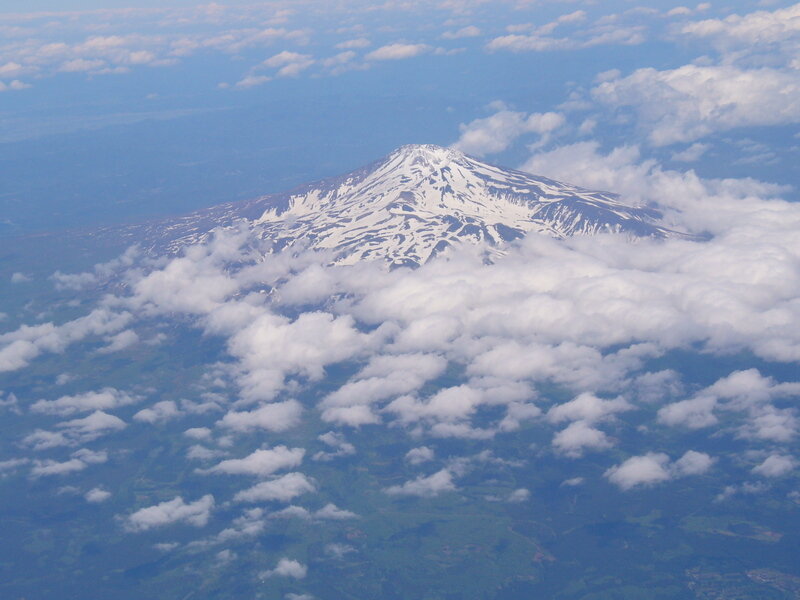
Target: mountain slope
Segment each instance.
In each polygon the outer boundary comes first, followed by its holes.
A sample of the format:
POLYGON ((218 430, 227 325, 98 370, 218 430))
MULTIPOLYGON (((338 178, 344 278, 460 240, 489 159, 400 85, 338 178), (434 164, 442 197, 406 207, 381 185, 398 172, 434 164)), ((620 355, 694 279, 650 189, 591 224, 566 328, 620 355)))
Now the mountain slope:
POLYGON ((346 175, 305 185, 284 194, 271 195, 245 202, 225 204, 148 228, 147 238, 155 245, 173 250, 206 239, 215 226, 229 226, 244 219, 254 235, 272 241, 276 250, 302 242, 311 248, 331 250, 338 264, 351 264, 361 260, 384 259, 393 264, 421 264, 450 245, 485 242, 496 247, 532 232, 558 237, 614 232, 635 237, 667 237, 681 235, 655 225, 657 211, 624 205, 615 194, 588 190, 522 172, 493 166, 453 150, 431 145, 410 145, 399 148, 385 158, 346 175))

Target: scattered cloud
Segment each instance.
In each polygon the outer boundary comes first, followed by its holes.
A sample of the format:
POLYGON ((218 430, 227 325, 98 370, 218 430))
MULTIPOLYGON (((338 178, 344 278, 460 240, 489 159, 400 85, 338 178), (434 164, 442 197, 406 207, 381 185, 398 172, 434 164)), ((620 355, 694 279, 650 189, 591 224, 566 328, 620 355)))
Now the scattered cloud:
POLYGON ((171 400, 160 401, 147 408, 141 410, 132 416, 135 421, 153 424, 162 423, 182 416, 184 413, 180 410, 175 402, 171 400))
POLYGON ((632 457, 622 463, 607 470, 603 475, 622 490, 627 491, 636 487, 649 487, 678 477, 703 474, 709 470, 714 463, 714 459, 704 453, 689 450, 673 464, 667 454, 649 452, 644 455, 632 457))
POLYGON ((481 30, 477 27, 473 25, 469 25, 471 26, 466 26, 455 31, 447 31, 443 33, 441 37, 444 39, 460 39, 465 38, 476 37, 481 35, 481 30))
POLYGON ((336 48, 349 50, 352 49, 360 49, 365 48, 370 46, 371 44, 370 40, 362 37, 363 38, 358 38, 352 39, 337 43, 335 46, 336 48))
POLYGON ((330 431, 319 436, 318 439, 331 449, 327 451, 319 451, 312 456, 313 460, 326 462, 336 458, 353 455, 356 451, 355 447, 345 439, 344 435, 338 432, 330 431))
POLYGON ((416 391, 426 382, 442 374, 447 366, 446 360, 438 356, 418 353, 412 354, 374 357, 364 369, 343 386, 325 397, 320 404, 323 420, 354 426, 377 423, 381 420, 372 410, 371 405, 379 401, 416 391))
POLYGON ((211 468, 197 471, 206 474, 241 474, 262 477, 268 476, 279 470, 300 466, 306 451, 301 448, 291 448, 281 445, 270 449, 257 450, 244 458, 224 460, 211 468))
POLYGON ((67 475, 76 472, 81 471, 92 465, 105 463, 108 458, 106 451, 93 451, 86 449, 81 449, 72 453, 69 460, 61 462, 49 459, 45 460, 34 460, 30 473, 32 478, 67 475))
POLYGON ((668 467, 670 458, 664 453, 647 453, 647 454, 630 458, 622 463, 607 470, 604 475, 613 483, 625 491, 629 490, 637 486, 647 486, 668 481, 671 477, 668 467))
POLYGON ((719 421, 717 412, 739 413, 745 421, 738 429, 739 436, 782 442, 790 442, 800 431, 800 422, 793 408, 779 409, 772 404, 772 399, 794 395, 800 391, 800 383, 778 383, 771 378, 762 376, 758 370, 751 369, 742 371, 736 371, 720 379, 712 385, 702 390, 693 398, 666 405, 658 411, 658 420, 665 425, 682 426, 695 429, 716 425, 719 421))
POLYGON ((98 391, 92 391, 70 396, 62 396, 55 400, 40 400, 34 403, 30 407, 31 412, 50 415, 69 416, 77 413, 86 412, 113 410, 119 407, 126 406, 138 402, 140 398, 110 387, 106 387, 98 391))
MULTIPOLYGON (((238 89, 247 89, 262 85, 272 80, 272 77, 264 75, 252 75, 252 74, 244 77, 235 83, 235 87, 238 89)), ((221 84, 221 87, 227 87, 227 84, 221 84)))
POLYGON ((401 60, 415 57, 433 50, 431 47, 425 44, 416 44, 395 43, 383 46, 367 54, 365 58, 370 61, 401 60))
POLYGON ((11 91, 18 91, 30 88, 32 85, 28 83, 15 79, 7 83, 0 81, 0 92, 11 91))
POLYGON ((336 74, 353 67, 353 62, 357 55, 354 51, 347 50, 336 54, 320 61, 323 66, 329 69, 331 73, 336 74))
POLYGON ((753 55, 779 57, 783 55, 791 58, 798 45, 800 5, 795 5, 771 11, 762 10, 743 15, 732 14, 722 19, 709 19, 682 24, 676 29, 680 35, 691 38, 710 40, 727 61, 739 61, 748 59, 753 55))
POLYGON ((210 440, 213 434, 211 429, 207 427, 196 427, 194 428, 190 428, 184 431, 184 435, 192 439, 199 440, 210 440))
POLYGON ((528 501, 530 498, 531 494, 529 490, 525 488, 519 488, 512 491, 508 496, 507 501, 513 503, 520 503, 528 501))
POLYGON ((763 462, 752 469, 755 474, 770 478, 781 477, 793 471, 796 465, 795 459, 791 455, 770 454, 763 462))
POLYGON ((100 410, 96 410, 88 416, 58 423, 56 427, 59 431, 50 431, 38 429, 22 438, 22 443, 35 451, 39 451, 61 446, 76 446, 99 438, 125 428, 127 424, 120 418, 100 410))
POLYGON ((105 354, 116 352, 129 348, 139 342, 139 337, 137 333, 132 330, 128 329, 105 339, 108 343, 105 347, 101 348, 98 352, 105 354))
POLYGON ((354 547, 346 544, 332 543, 325 546, 324 550, 327 555, 332 557, 336 559, 341 559, 348 554, 353 553, 357 551, 354 547))
POLYGON ((196 527, 203 527, 207 525, 215 504, 213 495, 208 494, 193 502, 186 503, 180 495, 171 500, 143 508, 129 515, 124 521, 126 530, 133 532, 141 532, 177 523, 187 524, 196 527))
POLYGON ((199 444, 192 445, 187 451, 186 455, 189 460, 208 461, 214 460, 227 455, 226 451, 218 449, 211 449, 199 444))
POLYGON ((494 38, 485 46, 489 52, 503 50, 515 52, 569 50, 584 49, 606 44, 621 45, 638 45, 646 40, 647 26, 640 24, 626 24, 615 18, 603 18, 587 27, 581 24, 587 19, 587 15, 582 9, 564 15, 550 22, 538 27, 529 26, 517 27, 514 33, 494 38), (554 35, 558 29, 571 28, 570 32, 558 36, 554 35))
POLYGON ((692 429, 696 429, 714 425, 719 421, 713 412, 717 404, 717 399, 712 396, 700 396, 692 399, 685 400, 670 404, 658 410, 658 420, 662 423, 673 426, 678 425, 682 425, 692 429))
POLYGON ((117 313, 106 308, 97 308, 89 314, 60 325, 49 323, 32 326, 24 325, 14 331, 0 334, 0 372, 20 370, 44 352, 58 353, 63 352, 67 347, 90 336, 106 335, 116 333, 125 327, 133 316, 127 312, 117 313))
POLYGON ((563 486, 574 487, 582 485, 586 480, 582 477, 576 477, 565 480, 560 484, 563 486))
POLYGON ((254 502, 277 501, 287 502, 300 495, 307 493, 312 493, 316 491, 316 487, 310 479, 301 473, 297 472, 292 472, 277 478, 262 482, 252 487, 237 493, 234 497, 235 502, 254 502))
POLYGON ((681 476, 694 475, 699 475, 705 473, 714 465, 715 459, 705 453, 689 450, 673 464, 673 470, 676 474, 681 476))
POLYGON ((87 502, 97 504, 102 503, 106 501, 112 497, 112 493, 105 489, 101 487, 95 487, 87 492, 84 496, 87 502))
POLYGON ((777 125, 800 122, 800 108, 793 98, 800 86, 797 72, 768 67, 744 69, 731 65, 699 65, 689 64, 670 70, 661 71, 651 68, 638 69, 628 76, 602 82, 592 90, 592 96, 596 101, 613 108, 628 108, 635 112, 638 125, 646 131, 650 143, 657 146, 691 142, 717 132, 744 127, 777 125))
POLYGON ((261 576, 265 578, 278 576, 283 577, 288 577, 296 579, 302 579, 306 577, 309 568, 298 561, 286 558, 281 558, 278 562, 277 566, 273 569, 268 571, 262 572, 261 576))
POLYGON ((552 444, 556 452, 563 454, 572 458, 579 458, 588 450, 603 450, 612 447, 613 443, 605 433, 593 427, 587 422, 579 420, 571 423, 563 430, 559 432, 554 436, 552 444))
POLYGON ((411 449, 406 453, 405 458, 411 465, 416 465, 433 460, 434 456, 434 450, 425 446, 420 447, 411 449))
POLYGON ((276 77, 296 77, 303 71, 311 66, 316 62, 310 55, 285 50, 267 59, 262 63, 264 67, 276 69, 276 77))
POLYGON ((421 476, 413 480, 408 481, 401 485, 390 486, 384 490, 388 495, 406 496, 433 497, 445 492, 455 491, 456 487, 453 481, 452 473, 448 469, 443 469, 429 476, 421 476))
POLYGON ((673 153, 671 157, 671 161, 684 162, 696 162, 709 150, 710 146, 709 144, 695 143, 682 151, 673 153))
POLYGON ((314 518, 326 520, 347 520, 357 518, 358 515, 350 511, 338 508, 337 506, 331 503, 328 503, 322 508, 318 510, 314 513, 314 518))
POLYGON ((267 403, 251 411, 229 411, 216 425, 237 432, 245 433, 260 429, 275 432, 285 431, 294 427, 299 424, 303 408, 297 400, 288 400, 283 402, 267 403))
POLYGON ((565 125, 566 121, 563 114, 553 112, 528 114, 509 110, 505 108, 488 117, 477 119, 467 124, 460 125, 460 138, 452 147, 463 152, 477 156, 481 156, 500 152, 506 149, 518 138, 527 134, 536 134, 539 138, 539 143, 544 144, 549 140, 552 133, 565 125))
POLYGON ((568 402, 556 405, 549 409, 547 413, 547 419, 553 423, 560 423, 566 421, 583 421, 591 423, 612 418, 618 413, 631 410, 635 408, 622 397, 606 400, 601 399, 591 393, 585 392, 568 402))
MULTIPOLYGON (((104 15, 108 21, 101 23, 93 22, 91 12, 74 12, 63 23, 70 23, 73 31, 59 31, 59 20, 32 31, 30 37, 9 41, 0 48, 0 78, 51 76, 60 73, 84 73, 91 76, 126 73, 133 69, 145 67, 171 67, 195 55, 213 53, 220 53, 234 56, 253 48, 265 48, 280 42, 302 45, 307 43, 311 34, 310 30, 268 26, 269 20, 260 19, 260 27, 231 27, 225 20, 201 23, 193 18, 170 19, 163 16, 149 22, 146 17, 155 18, 155 12, 143 17, 136 25, 124 27, 130 20, 130 14, 109 12, 104 15), (97 29, 113 29, 120 32, 100 36, 97 29), (138 27, 147 32, 121 32, 138 27)), ((2 83, 1 89, 22 89, 30 85, 15 78, 8 84, 2 83)), ((281 21, 271 20, 275 26, 281 21)), ((241 13, 240 18, 250 19, 241 13)))
POLYGON ((25 458, 16 458, 12 459, 7 459, 0 462, 0 478, 7 474, 16 472, 19 468, 28 465, 31 459, 25 458))

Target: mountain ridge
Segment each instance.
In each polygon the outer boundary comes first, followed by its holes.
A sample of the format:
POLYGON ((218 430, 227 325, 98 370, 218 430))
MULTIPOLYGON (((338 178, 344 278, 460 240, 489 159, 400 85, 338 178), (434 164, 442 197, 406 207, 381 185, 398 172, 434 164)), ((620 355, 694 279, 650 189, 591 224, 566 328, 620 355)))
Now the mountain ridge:
POLYGON ((533 232, 559 238, 612 232, 633 237, 669 238, 686 236, 657 225, 658 210, 625 205, 616 194, 587 189, 520 171, 494 166, 447 147, 411 144, 400 147, 383 158, 348 173, 302 185, 284 193, 272 194, 241 202, 227 203, 145 226, 143 231, 126 231, 131 238, 140 237, 150 249, 177 252, 182 247, 208 239, 213 229, 244 222, 254 236, 272 241, 274 252, 303 242, 308 248, 332 251, 336 264, 352 264, 361 260, 383 259, 395 266, 423 264, 448 247, 466 243, 486 243, 495 249, 533 232))

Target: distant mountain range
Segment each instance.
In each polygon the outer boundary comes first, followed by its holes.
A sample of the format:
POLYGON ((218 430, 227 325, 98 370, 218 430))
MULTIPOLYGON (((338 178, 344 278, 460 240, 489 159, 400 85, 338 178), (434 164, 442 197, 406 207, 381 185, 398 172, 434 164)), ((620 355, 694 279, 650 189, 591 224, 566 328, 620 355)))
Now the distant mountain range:
POLYGON ((336 264, 352 264, 362 260, 383 259, 394 265, 420 265, 447 248, 465 243, 484 243, 496 248, 532 232, 557 237, 611 233, 637 237, 667 238, 687 236, 658 226, 659 213, 653 209, 623 204, 615 194, 589 190, 523 172, 490 165, 457 151, 433 145, 404 145, 381 160, 344 175, 306 184, 285 193, 268 195, 248 201, 223 204, 176 218, 127 229, 124 235, 150 249, 174 252, 184 246, 206 240, 214 228, 245 224, 257 238, 271 240, 275 251, 302 243, 308 248, 330 250, 336 264))

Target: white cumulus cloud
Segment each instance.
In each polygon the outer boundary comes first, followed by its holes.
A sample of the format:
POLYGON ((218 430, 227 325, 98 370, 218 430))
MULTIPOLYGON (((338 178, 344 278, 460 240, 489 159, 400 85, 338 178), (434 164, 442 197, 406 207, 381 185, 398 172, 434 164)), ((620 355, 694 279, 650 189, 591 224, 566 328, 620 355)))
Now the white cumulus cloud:
POLYGON ((170 500, 151 506, 143 508, 129 515, 125 520, 125 526, 128 531, 135 532, 140 532, 177 523, 187 524, 196 527, 204 527, 208 522, 215 504, 213 495, 208 494, 193 502, 185 502, 182 497, 178 496, 170 500))
POLYGON ((308 567, 296 560, 285 558, 281 558, 278 562, 277 566, 273 569, 262 573, 262 577, 273 577, 277 576, 288 577, 296 579, 302 579, 306 577, 308 569, 308 567))
POLYGON ((239 502, 289 501, 298 496, 307 493, 312 493, 316 491, 316 487, 312 481, 302 473, 292 472, 277 478, 259 483, 252 487, 237 493, 234 497, 234 501, 239 502))
POLYGON ((434 497, 444 492, 448 492, 456 490, 452 474, 448 469, 443 469, 429 476, 421 476, 413 480, 408 481, 401 485, 390 486, 384 490, 387 494, 405 496, 434 497))
POLYGON ((416 44, 395 43, 383 46, 367 54, 365 58, 372 61, 395 60, 401 60, 415 57, 430 51, 431 47, 425 44, 416 44))
POLYGON ((306 451, 301 448, 291 448, 281 445, 270 449, 257 450, 244 458, 225 460, 208 469, 199 470, 199 472, 209 474, 241 474, 262 477, 270 475, 279 470, 300 466, 306 451))

